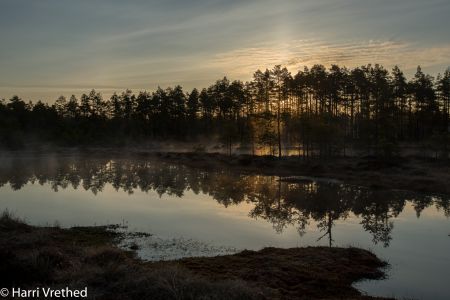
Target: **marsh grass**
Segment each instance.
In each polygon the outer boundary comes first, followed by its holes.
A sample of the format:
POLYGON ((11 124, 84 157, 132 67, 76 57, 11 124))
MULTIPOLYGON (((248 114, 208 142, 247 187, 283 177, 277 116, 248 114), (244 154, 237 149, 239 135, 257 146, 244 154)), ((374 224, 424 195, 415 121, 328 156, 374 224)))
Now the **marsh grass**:
POLYGON ((208 299, 222 300, 229 299, 331 299, 344 297, 348 299, 371 299, 351 287, 352 282, 362 278, 381 278, 383 274, 379 269, 384 264, 368 251, 354 248, 299 248, 287 249, 267 248, 260 251, 244 251, 238 254, 205 258, 187 258, 176 261, 146 263, 137 258, 135 252, 121 249, 116 246, 121 237, 121 233, 113 230, 114 226, 77 227, 66 229, 55 227, 38 227, 30 226, 6 210, 0 216, 0 282, 6 287, 17 287, 33 289, 39 286, 81 288, 88 287, 88 298, 93 299, 208 299))
POLYGON ((112 230, 115 226, 76 227, 69 229, 62 229, 58 226, 46 227, 35 227, 28 225, 6 209, 0 216, 0 282, 6 286, 19 286, 25 288, 34 288, 38 286, 68 286, 74 288, 88 286, 89 298, 102 299, 235 299, 258 299, 262 297, 257 289, 249 287, 243 282, 236 280, 230 280, 215 282, 211 282, 195 275, 186 269, 175 266, 169 266, 165 268, 153 268, 136 258, 134 252, 121 250, 115 246, 116 241, 120 238, 120 234, 112 230))

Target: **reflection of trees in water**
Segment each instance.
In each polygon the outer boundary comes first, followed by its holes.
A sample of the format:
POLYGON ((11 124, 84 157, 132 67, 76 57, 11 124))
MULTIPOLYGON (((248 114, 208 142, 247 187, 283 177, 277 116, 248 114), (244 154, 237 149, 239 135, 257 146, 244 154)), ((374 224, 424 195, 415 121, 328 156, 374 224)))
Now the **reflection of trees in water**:
POLYGON ((116 160, 80 157, 59 157, 42 159, 14 159, 5 161, 0 164, 0 186, 8 184, 16 191, 29 182, 42 184, 47 183, 56 191, 70 186, 76 189, 80 187, 96 194, 102 191, 108 183, 116 190, 122 190, 131 194, 137 189, 145 192, 154 191, 161 196, 165 194, 181 197, 188 190, 209 195, 226 207, 244 202, 254 204, 249 214, 253 218, 261 218, 272 224, 274 229, 279 233, 289 226, 295 226, 301 235, 305 233, 310 221, 314 221, 322 234, 319 240, 327 236, 329 246, 333 244, 332 231, 336 221, 346 219, 351 213, 360 218, 362 227, 371 234, 374 243, 381 243, 385 246, 389 245, 394 224, 393 220, 401 213, 408 201, 412 203, 418 218, 424 209, 433 205, 447 216, 450 216, 450 199, 443 197, 435 197, 400 191, 392 191, 372 190, 355 186, 328 182, 317 182, 309 180, 283 181, 276 177, 238 174, 224 170, 204 170, 162 162, 136 159, 129 160, 123 159, 116 160))
POLYGON ((276 232, 281 233, 283 229, 289 226, 297 226, 299 234, 303 235, 307 224, 308 224, 308 219, 306 215, 286 200, 286 195, 292 187, 278 180, 274 177, 257 176, 253 176, 255 183, 254 188, 248 198, 255 205, 250 214, 251 217, 264 219, 271 223, 276 232))
POLYGON ((381 242, 385 247, 389 245, 391 239, 391 235, 394 225, 392 218, 396 218, 403 209, 406 203, 406 195, 402 192, 398 192, 374 190, 365 190, 360 193, 358 198, 354 202, 353 211, 356 215, 361 217, 361 223, 364 229, 372 234, 374 244, 381 242))

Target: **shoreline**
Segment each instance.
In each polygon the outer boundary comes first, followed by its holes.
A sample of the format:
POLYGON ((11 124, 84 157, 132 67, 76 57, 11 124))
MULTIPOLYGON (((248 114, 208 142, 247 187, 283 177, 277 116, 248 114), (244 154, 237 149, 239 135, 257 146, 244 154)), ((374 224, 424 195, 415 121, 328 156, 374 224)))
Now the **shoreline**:
POLYGON ((214 153, 169 153, 154 153, 151 155, 166 161, 183 164, 195 168, 209 169, 218 168, 229 168, 247 174, 253 174, 286 177, 281 179, 290 182, 300 181, 304 179, 294 177, 313 177, 341 181, 349 184, 362 186, 377 189, 388 189, 407 190, 422 193, 427 193, 443 195, 450 195, 450 163, 419 158, 405 158, 387 161, 371 157, 332 158, 327 160, 313 159, 307 160, 297 157, 284 157, 280 159, 269 156, 254 156, 244 155, 230 156, 214 153))
POLYGON ((138 258, 135 251, 121 249, 117 246, 122 237, 116 226, 75 227, 66 229, 55 227, 38 227, 29 225, 5 212, 0 218, 0 256, 5 263, 0 266, 0 274, 1 280, 7 288, 18 287, 25 289, 34 289, 38 286, 55 289, 67 286, 72 289, 88 289, 88 298, 103 299, 140 299, 150 297, 154 299, 187 299, 201 297, 219 299, 334 299, 343 297, 347 299, 382 299, 363 295, 351 285, 355 282, 364 279, 382 279, 385 275, 383 270, 388 265, 367 250, 352 248, 311 247, 286 249, 274 248, 267 248, 257 251, 245 250, 236 254, 210 257, 192 257, 171 261, 145 262, 138 258))
POLYGON ((54 155, 63 156, 97 157, 114 159, 129 158, 154 159, 180 164, 193 168, 208 170, 224 168, 244 174, 255 175, 279 176, 294 183, 297 176, 312 177, 343 181, 348 184, 357 185, 377 189, 390 189, 405 190, 436 195, 450 195, 450 161, 442 161, 417 157, 401 157, 385 160, 372 157, 341 157, 324 159, 314 158, 306 160, 297 156, 291 156, 279 158, 271 156, 256 156, 240 154, 230 156, 222 153, 198 152, 164 152, 154 151, 138 148, 105 148, 101 147, 80 149, 76 148, 57 148, 27 151, 11 151, 3 152, 3 160, 14 158, 31 158, 54 155))

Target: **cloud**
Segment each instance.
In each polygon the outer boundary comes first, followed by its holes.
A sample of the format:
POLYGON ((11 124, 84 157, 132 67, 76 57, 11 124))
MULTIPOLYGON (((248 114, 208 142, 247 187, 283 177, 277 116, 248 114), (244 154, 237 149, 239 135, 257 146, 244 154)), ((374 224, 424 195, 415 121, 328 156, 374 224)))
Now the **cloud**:
POLYGON ((292 70, 301 69, 305 66, 311 66, 315 64, 321 64, 328 66, 335 64, 350 67, 379 63, 388 68, 397 65, 407 70, 416 68, 418 64, 425 67, 429 66, 450 64, 450 44, 438 45, 425 47, 405 42, 373 40, 358 42, 353 41, 333 43, 317 40, 296 40, 288 43, 276 44, 264 44, 257 47, 243 48, 217 54, 212 57, 208 63, 210 67, 227 70, 232 77, 247 77, 258 69, 270 68, 277 64, 285 65, 292 70))

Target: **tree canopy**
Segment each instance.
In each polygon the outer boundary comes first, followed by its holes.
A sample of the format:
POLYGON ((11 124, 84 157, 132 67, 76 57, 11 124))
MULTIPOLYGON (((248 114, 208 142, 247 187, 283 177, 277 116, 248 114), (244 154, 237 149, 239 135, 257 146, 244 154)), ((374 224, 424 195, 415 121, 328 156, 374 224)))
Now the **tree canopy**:
POLYGON ((390 156, 397 155, 401 145, 410 144, 419 145, 437 157, 448 157, 449 146, 450 80, 450 68, 435 78, 424 73, 419 66, 414 76, 409 81, 397 66, 390 71, 377 64, 363 66, 351 69, 334 65, 328 69, 321 65, 315 65, 293 74, 285 68, 278 65, 269 70, 257 70, 250 82, 232 81, 225 77, 208 87, 187 92, 180 86, 160 88, 153 92, 141 91, 137 95, 128 90, 105 99, 94 90, 80 96, 60 97, 51 105, 41 102, 26 102, 17 96, 0 102, 0 145, 9 148, 18 148, 32 141, 40 141, 63 145, 74 146, 95 144, 110 145, 166 140, 193 141, 200 137, 224 144, 230 154, 237 146, 254 154, 257 149, 265 148, 267 154, 282 156, 296 151, 304 157, 344 155, 359 152, 375 155, 390 156))

